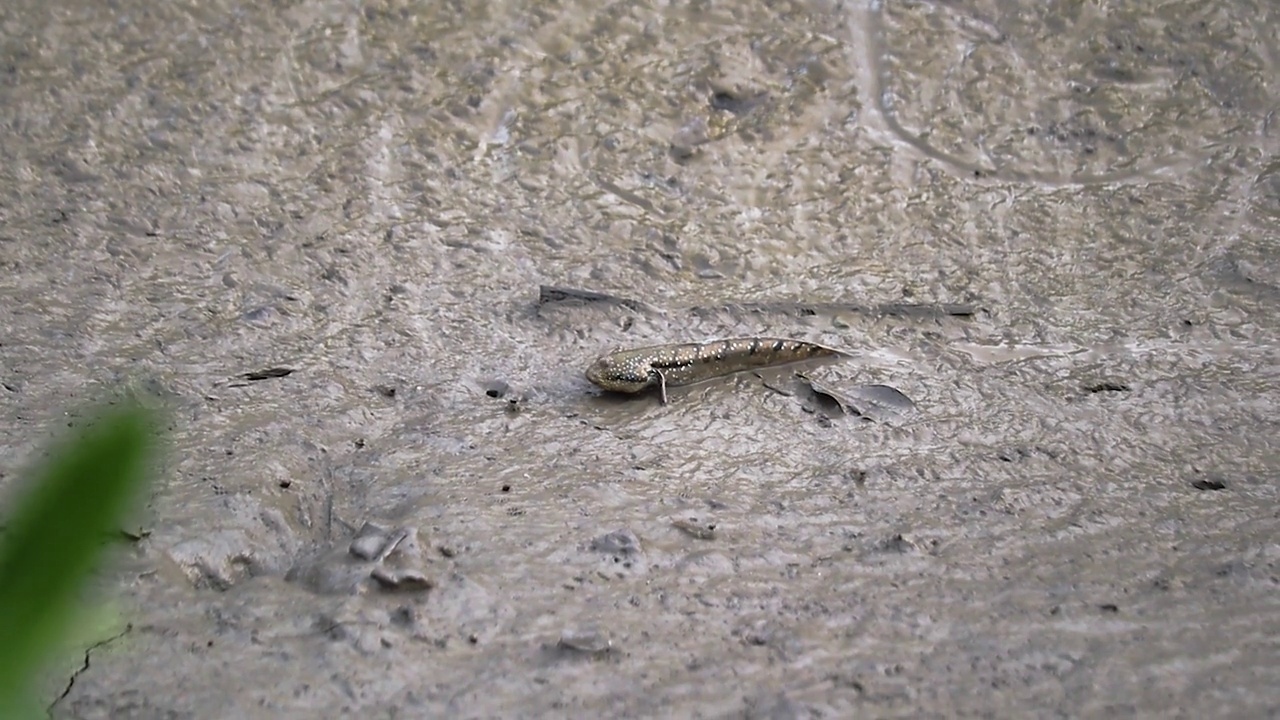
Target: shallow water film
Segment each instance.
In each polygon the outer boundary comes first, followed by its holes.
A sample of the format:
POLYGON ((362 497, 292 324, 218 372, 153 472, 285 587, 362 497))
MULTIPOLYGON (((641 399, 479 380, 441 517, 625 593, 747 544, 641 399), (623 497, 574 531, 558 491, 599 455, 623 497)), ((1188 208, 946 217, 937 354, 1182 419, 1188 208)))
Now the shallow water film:
POLYGON ((123 621, 52 673, 43 696, 53 718, 495 717, 1269 717, 1280 711, 1280 6, 1266 0, 766 0, 686 2, 110 2, 14 0, 0 14, 0 490, 5 489, 86 398, 125 390, 171 410, 170 453, 120 560, 103 576, 123 621), (602 393, 583 373, 597 357, 629 348, 754 336, 802 340, 849 352, 842 362, 741 372, 658 393, 602 393))

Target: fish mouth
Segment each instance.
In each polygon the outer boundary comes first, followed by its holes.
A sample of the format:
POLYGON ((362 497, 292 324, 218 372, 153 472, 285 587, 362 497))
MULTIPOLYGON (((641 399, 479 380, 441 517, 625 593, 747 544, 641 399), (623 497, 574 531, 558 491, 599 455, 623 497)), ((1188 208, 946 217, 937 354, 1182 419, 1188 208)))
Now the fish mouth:
POLYGON ((601 381, 605 379, 605 375, 608 365, 603 358, 595 361, 585 370, 585 377, 591 382, 600 386, 601 381))
POLYGON ((585 371, 585 376, 590 382, 607 391, 627 393, 635 393, 645 388, 648 384, 647 380, 620 377, 613 364, 609 362, 607 358, 600 358, 591 364, 585 371))

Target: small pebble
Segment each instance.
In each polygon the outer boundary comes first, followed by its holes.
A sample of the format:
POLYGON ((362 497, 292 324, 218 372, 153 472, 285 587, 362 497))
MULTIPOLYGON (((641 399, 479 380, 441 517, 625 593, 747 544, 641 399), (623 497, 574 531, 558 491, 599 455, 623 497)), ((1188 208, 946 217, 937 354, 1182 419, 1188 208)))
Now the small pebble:
POLYGON ((368 536, 356 538, 352 541, 349 550, 352 555, 363 560, 372 560, 378 555, 385 543, 385 538, 381 536, 368 536))
POLYGON ((634 533, 626 528, 595 538, 591 544, 591 549, 598 552, 619 555, 632 555, 640 552, 640 541, 634 533))
POLYGON ((410 569, 406 570, 393 570, 380 566, 371 570, 370 577, 385 589, 397 591, 422 591, 429 590, 434 584, 420 571, 410 569))
POLYGON ((608 651, 612 646, 611 638, 597 627, 567 628, 561 633, 558 643, 559 647, 589 654, 596 654, 608 651))
POLYGON ((387 538, 385 529, 371 523, 366 522, 358 532, 356 537, 351 543, 349 547, 350 554, 364 560, 372 560, 378 556, 386 543, 387 538))

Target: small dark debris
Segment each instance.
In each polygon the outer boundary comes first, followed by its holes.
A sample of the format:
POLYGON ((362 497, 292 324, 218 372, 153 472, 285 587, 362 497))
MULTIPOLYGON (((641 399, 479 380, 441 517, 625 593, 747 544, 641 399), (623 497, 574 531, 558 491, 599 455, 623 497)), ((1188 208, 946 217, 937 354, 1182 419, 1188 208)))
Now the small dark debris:
POLYGON ((390 615, 391 622, 395 625, 405 627, 411 627, 417 622, 417 612, 414 606, 406 604, 395 609, 390 615))
POLYGON ((911 540, 899 532, 881 544, 881 548, 886 551, 905 554, 914 552, 918 546, 911 540))
POLYGON ((742 115, 749 112, 761 104, 767 97, 767 93, 760 93, 750 96, 743 96, 727 91, 719 91, 713 93, 710 98, 709 103, 712 109, 725 111, 735 115, 742 115))
POLYGON ((644 305, 638 301, 631 299, 594 291, 563 287, 541 285, 539 289, 539 305, 564 302, 572 302, 584 304, 593 303, 616 304, 637 311, 644 309, 644 305))
POLYGON ((457 554, 457 550, 450 546, 439 546, 438 550, 443 557, 448 558, 454 558, 457 554))
POLYGON ((716 537, 716 529, 717 525, 714 523, 700 523, 695 519, 678 519, 672 522, 673 527, 696 539, 703 540, 714 540, 716 537))
POLYGON ((1128 392, 1132 390, 1128 384, 1116 382, 1105 381, 1087 386, 1084 388, 1086 392, 1093 394, 1105 392, 1128 392))
POLYGON ((1217 491, 1226 489, 1226 484, 1219 480, 1196 480, 1191 482, 1192 487, 1198 490, 1205 491, 1217 491))
POLYGON ((282 489, 287 489, 291 487, 292 482, 288 479, 283 479, 278 482, 278 486, 282 489))
POLYGON ((358 438, 353 443, 356 449, 364 449, 366 446, 366 440, 363 438, 358 438))
POLYGON ((373 389, 375 392, 388 399, 394 399, 397 394, 397 390, 394 386, 386 384, 376 385, 373 389))
POLYGON ((244 379, 252 382, 285 377, 291 375, 295 370, 291 368, 275 367, 260 371, 245 373, 240 376, 244 379))
POLYGON ((1247 572, 1247 568, 1241 561, 1237 560, 1224 563, 1217 568, 1214 573, 1218 577, 1229 577, 1234 574, 1247 572))
POLYGON ((502 380, 497 379, 486 382, 485 389, 485 394, 491 398, 503 398, 510 390, 509 384, 502 380))
MULTIPOLYGON (((812 317, 825 314, 854 313, 858 314, 920 318, 954 317, 959 318, 972 318, 982 309, 978 305, 958 303, 887 303, 877 304, 855 303, 802 303, 778 301, 774 302, 736 302, 713 306, 692 306, 685 309, 696 316, 705 316, 726 311, 738 313, 771 314, 799 317, 812 317)), ((540 303, 575 299, 582 301, 613 302, 638 311, 649 308, 640 302, 593 292, 543 286, 540 303)), ((705 258, 701 258, 698 268, 714 270, 705 258)))
POLYGON ((467 639, 468 643, 474 645, 478 644, 479 640, 479 636, 473 633, 469 634, 467 639))
POLYGON ((1113 603, 1105 603, 1098 606, 1101 611, 1105 612, 1116 613, 1120 611, 1117 605, 1113 603))
POLYGON ((330 265, 320 274, 320 278, 325 281, 334 282, 344 285, 348 285, 349 283, 338 267, 334 265, 330 265))
POLYGON ((933 305, 925 304, 889 303, 880 305, 877 309, 881 315, 916 317, 945 316, 967 318, 974 316, 978 310, 977 306, 968 304, 946 303, 933 305))
POLYGON ((503 484, 501 487, 501 492, 506 493, 510 492, 512 488, 513 487, 509 484, 503 484))

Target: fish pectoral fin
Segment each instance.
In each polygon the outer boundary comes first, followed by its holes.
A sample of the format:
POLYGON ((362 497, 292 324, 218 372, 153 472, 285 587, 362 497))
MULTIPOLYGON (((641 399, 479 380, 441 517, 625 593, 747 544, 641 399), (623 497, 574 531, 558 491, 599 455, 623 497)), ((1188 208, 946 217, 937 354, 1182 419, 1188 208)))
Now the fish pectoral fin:
POLYGON ((655 369, 651 371, 657 375, 659 382, 661 402, 663 405, 667 404, 668 399, 665 375, 659 370, 655 369))

